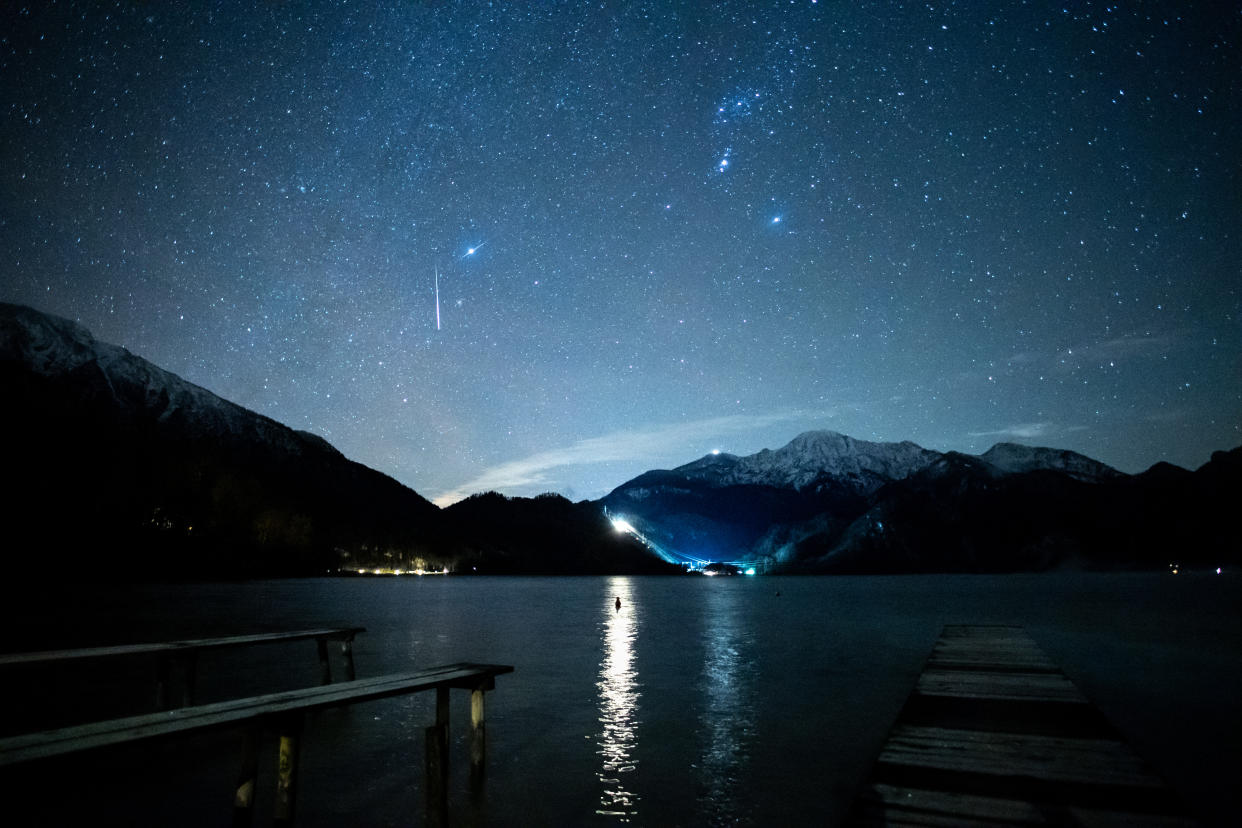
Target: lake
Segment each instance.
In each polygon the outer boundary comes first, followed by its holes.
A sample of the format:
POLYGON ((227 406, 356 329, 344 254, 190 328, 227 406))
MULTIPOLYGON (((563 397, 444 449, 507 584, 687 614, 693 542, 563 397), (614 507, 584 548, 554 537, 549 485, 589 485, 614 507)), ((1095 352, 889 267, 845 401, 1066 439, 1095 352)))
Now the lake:
MULTIPOLYGON (((841 820, 945 623, 1020 624, 1201 816, 1224 826, 1242 807, 1242 576, 1062 573, 1000 576, 483 578, 446 577, 295 580, 227 584, 3 587, 3 651, 94 645, 336 625, 367 627, 354 646, 359 677, 460 661, 512 664, 488 699, 488 768, 483 795, 471 794, 466 774, 468 694, 453 695, 451 818, 456 825, 830 825, 841 820)), ((226 825, 241 737, 220 733, 27 765, 0 773, 0 795, 36 805, 47 824, 226 825)), ((305 826, 422 824, 422 729, 434 719, 432 693, 326 711, 308 724, 298 819, 305 826)), ((4 671, 3 731, 128 712, 149 681, 150 663, 4 671)), ((204 656, 199 667, 200 701, 316 682, 315 645, 302 642, 204 656)))

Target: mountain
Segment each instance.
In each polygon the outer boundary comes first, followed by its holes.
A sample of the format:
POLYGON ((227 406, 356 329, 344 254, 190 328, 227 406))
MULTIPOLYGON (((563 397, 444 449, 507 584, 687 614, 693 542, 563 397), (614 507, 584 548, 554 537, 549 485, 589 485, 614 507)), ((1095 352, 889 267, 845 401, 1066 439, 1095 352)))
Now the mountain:
POLYGON ((634 538, 616 531, 598 506, 587 501, 572 503, 560 495, 546 494, 531 498, 509 498, 493 491, 469 497, 446 508, 444 512, 453 541, 452 554, 457 572, 478 574, 676 574, 683 570, 652 555, 634 538))
POLYGON ((859 493, 870 493, 892 480, 904 478, 933 462, 939 454, 924 449, 911 442, 879 443, 857 440, 832 431, 814 431, 801 434, 782 448, 774 451, 765 449, 751 456, 739 458, 731 455, 711 455, 672 471, 677 474, 718 487, 729 485, 752 485, 805 490, 826 482, 834 486, 844 486, 859 493))
POLYGON ((6 471, 21 485, 4 499, 2 515, 11 544, 4 564, 12 571, 58 571, 92 577, 127 576, 140 571, 156 576, 194 577, 321 572, 345 560, 434 557, 442 539, 439 510, 416 493, 380 473, 345 458, 322 438, 295 430, 225 400, 112 344, 101 342, 76 323, 20 306, 0 304, 0 382, 6 403, 0 411, 0 431, 6 442, 6 471))
POLYGON ((1229 521, 1230 505, 1242 491, 1242 449, 1218 453, 1197 473, 1162 464, 1133 477, 1075 452, 1001 442, 980 456, 930 451, 911 443, 870 443, 832 432, 803 433, 782 448, 745 457, 713 454, 672 470, 647 472, 618 487, 601 501, 611 513, 623 517, 662 550, 690 558, 757 561, 766 571, 862 573, 941 571, 1025 571, 1067 566, 1108 567, 1165 567, 1170 557, 1204 565, 1240 560, 1229 521))
POLYGON ((910 443, 889 444, 856 440, 829 430, 802 433, 780 450, 764 450, 747 458, 715 453, 674 469, 647 472, 615 489, 601 501, 608 511, 642 523, 641 531, 655 545, 691 558, 713 560, 759 556, 758 550, 788 545, 798 536, 841 528, 841 521, 864 510, 868 497, 888 482, 908 476, 925 467, 939 455, 910 443))
POLYGON ((0 500, 6 542, 3 562, 8 576, 70 577, 78 580, 187 578, 194 579, 313 574, 342 569, 437 569, 447 566, 458 572, 622 574, 671 570, 634 540, 616 532, 597 506, 553 496, 511 499, 492 494, 473 497, 443 512, 395 480, 348 459, 319 436, 293 429, 221 398, 117 346, 99 341, 77 323, 20 306, 0 304, 0 431, 11 492, 0 500))
POLYGON ((1125 476, 1115 469, 1078 453, 1064 450, 1027 446, 1011 443, 998 443, 979 457, 990 467, 1001 474, 1014 474, 1039 470, 1056 470, 1078 480, 1093 482, 1119 478, 1125 476))
POLYGON ((674 469, 649 471, 615 489, 600 503, 572 503, 558 496, 508 498, 488 492, 442 511, 393 479, 344 457, 327 442, 231 403, 116 346, 99 341, 80 325, 24 307, 0 304, 0 427, 10 491, 0 498, 6 575, 85 579, 206 578, 309 574, 356 568, 440 568, 483 573, 630 573, 671 571, 634 538, 616 532, 601 509, 636 526, 647 544, 674 555, 713 561, 755 560, 766 571, 826 573, 1037 570, 1064 566, 1141 567, 1242 563, 1233 514, 1242 498, 1242 448, 1220 453, 1194 472, 1163 463, 1131 476, 1074 452, 1001 443, 979 456, 931 451, 910 443, 867 442, 828 431, 806 432, 779 449, 745 457, 714 453, 674 469))

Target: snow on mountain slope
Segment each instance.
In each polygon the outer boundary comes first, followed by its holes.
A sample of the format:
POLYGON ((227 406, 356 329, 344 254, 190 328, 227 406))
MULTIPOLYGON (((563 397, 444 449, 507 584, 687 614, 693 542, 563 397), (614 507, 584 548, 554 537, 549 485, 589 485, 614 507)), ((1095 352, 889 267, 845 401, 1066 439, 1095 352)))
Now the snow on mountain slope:
POLYGON ((800 490, 826 477, 864 492, 872 492, 889 481, 902 479, 917 472, 941 456, 938 452, 926 450, 911 442, 880 443, 857 440, 833 431, 809 431, 798 436, 778 450, 765 449, 753 455, 739 458, 730 455, 708 456, 673 471, 716 486, 752 484, 800 490))
POLYGON ((1072 451, 1027 446, 1011 443, 998 443, 979 457, 997 471, 1006 474, 1022 473, 1037 470, 1057 470, 1077 479, 1090 482, 1121 477, 1122 473, 1105 464, 1072 451))
POLYGON ((22 306, 0 303, 0 361, 20 364, 39 375, 54 381, 72 377, 92 385, 98 393, 109 395, 128 415, 152 419, 158 424, 189 429, 199 433, 267 443, 284 450, 301 451, 313 445, 315 451, 337 451, 318 436, 293 430, 275 421, 230 402, 115 345, 97 340, 83 325, 22 306))

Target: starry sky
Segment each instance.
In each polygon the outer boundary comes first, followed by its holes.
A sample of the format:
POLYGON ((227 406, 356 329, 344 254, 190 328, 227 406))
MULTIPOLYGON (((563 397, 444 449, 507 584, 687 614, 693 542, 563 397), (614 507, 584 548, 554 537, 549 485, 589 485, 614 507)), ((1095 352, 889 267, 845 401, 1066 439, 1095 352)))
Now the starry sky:
POLYGON ((234 402, 311 433, 442 504, 476 491, 597 497, 645 469, 678 466, 717 448, 745 455, 818 427, 869 440, 912 440, 930 449, 981 452, 1000 440, 1073 449, 1132 473, 1163 459, 1192 468, 1242 441, 1242 10, 1227 2, 611 2, 119 2, 5 2, 0 21, 0 298, 60 315, 234 402))

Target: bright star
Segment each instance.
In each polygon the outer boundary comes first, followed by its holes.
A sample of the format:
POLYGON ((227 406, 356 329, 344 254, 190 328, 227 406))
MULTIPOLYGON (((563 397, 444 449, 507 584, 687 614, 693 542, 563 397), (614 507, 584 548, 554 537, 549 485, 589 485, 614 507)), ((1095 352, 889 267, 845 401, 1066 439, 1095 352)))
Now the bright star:
POLYGON ((782 219, 781 216, 776 216, 772 218, 772 224, 776 224, 780 223, 782 219))

